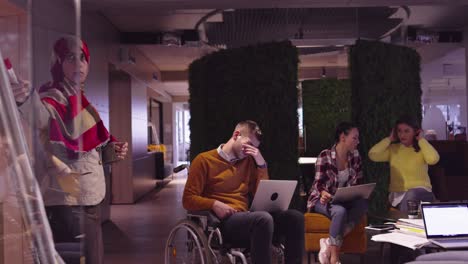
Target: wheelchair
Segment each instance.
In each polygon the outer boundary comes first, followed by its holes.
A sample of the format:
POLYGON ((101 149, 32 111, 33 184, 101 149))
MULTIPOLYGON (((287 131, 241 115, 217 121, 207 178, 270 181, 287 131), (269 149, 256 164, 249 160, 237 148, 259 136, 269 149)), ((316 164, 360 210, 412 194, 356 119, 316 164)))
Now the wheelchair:
MULTIPOLYGON (((165 251, 165 264, 189 264, 228 264, 248 264, 249 256, 249 249, 232 247, 224 241, 219 226, 221 221, 209 211, 201 212, 188 212, 186 219, 180 220, 171 231, 166 242, 165 251)), ((282 244, 274 243, 272 247, 272 257, 273 263, 284 264, 284 248, 282 244)))

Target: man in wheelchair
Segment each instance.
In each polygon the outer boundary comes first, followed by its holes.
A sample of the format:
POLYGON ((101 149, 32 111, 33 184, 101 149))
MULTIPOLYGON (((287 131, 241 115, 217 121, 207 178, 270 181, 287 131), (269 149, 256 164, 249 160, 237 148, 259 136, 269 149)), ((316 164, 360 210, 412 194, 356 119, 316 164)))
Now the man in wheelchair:
POLYGON ((187 181, 183 195, 183 207, 189 211, 211 211, 221 220, 220 227, 224 239, 233 245, 240 247, 250 247, 250 255, 252 264, 263 263, 271 263, 271 250, 273 235, 283 238, 285 249, 285 264, 301 263, 304 249, 304 219, 303 214, 295 210, 288 210, 272 214, 262 211, 249 212, 249 197, 253 197, 260 180, 269 178, 268 174, 267 165, 259 149, 262 134, 256 122, 248 120, 237 124, 231 137, 227 143, 221 145, 216 149, 199 154, 192 162, 190 167, 187 181))

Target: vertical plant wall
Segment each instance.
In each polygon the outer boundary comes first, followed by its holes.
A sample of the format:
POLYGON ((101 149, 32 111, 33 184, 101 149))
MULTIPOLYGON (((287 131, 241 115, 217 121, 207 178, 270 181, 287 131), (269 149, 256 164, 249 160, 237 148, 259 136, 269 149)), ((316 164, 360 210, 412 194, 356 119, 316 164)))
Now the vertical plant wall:
POLYGON ((317 157, 321 150, 331 147, 334 143, 334 134, 336 126, 339 122, 346 121, 351 121, 351 89, 349 80, 340 80, 332 78, 313 80, 302 81, 302 88, 303 112, 303 121, 305 132, 305 156, 317 157))
POLYGON ((297 179, 298 175, 298 120, 297 111, 298 105, 297 86, 298 54, 296 48, 289 42, 276 42, 241 48, 223 50, 207 55, 193 62, 189 68, 190 118, 191 140, 190 155, 192 159, 201 152, 216 148, 222 143, 226 142, 232 135, 235 125, 240 121, 248 119, 256 121, 263 131, 263 138, 260 148, 268 164, 270 179, 297 179))
POLYGON ((371 201, 370 211, 378 214, 387 210, 387 202, 389 179, 389 168, 388 163, 377 163, 370 161, 367 154, 371 147, 385 137, 389 135, 392 127, 399 116, 406 113, 420 122, 422 109, 421 104, 420 55, 414 50, 407 47, 393 45, 380 42, 359 40, 350 50, 350 64, 352 97, 352 119, 360 128, 360 152, 363 157, 364 176, 368 182, 377 182, 377 186, 371 201))

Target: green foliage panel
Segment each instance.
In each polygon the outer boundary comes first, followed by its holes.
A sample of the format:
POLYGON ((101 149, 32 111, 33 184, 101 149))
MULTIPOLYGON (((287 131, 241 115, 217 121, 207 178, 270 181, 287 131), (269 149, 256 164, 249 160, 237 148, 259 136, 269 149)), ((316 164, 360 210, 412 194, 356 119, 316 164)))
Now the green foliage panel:
POLYGON ((349 80, 341 80, 330 78, 324 79, 302 81, 302 88, 303 112, 303 122, 305 130, 305 138, 306 150, 305 155, 310 156, 317 157, 320 152, 324 149, 329 148, 334 144, 334 135, 336 126, 339 122, 346 121, 351 121, 351 89, 349 80))
POLYGON ((248 119, 256 121, 262 129, 264 137, 260 148, 269 166, 269 171, 271 179, 297 179, 298 173, 298 151, 297 147, 298 141, 297 90, 298 50, 288 42, 276 42, 241 48, 222 50, 205 56, 193 62, 189 68, 190 115, 191 143, 190 152, 191 160, 200 153, 218 147, 219 143, 227 142, 231 135, 236 124, 240 121, 248 119))
POLYGON ((384 137, 388 136, 395 121, 402 114, 410 115, 421 121, 421 102, 420 57, 416 51, 407 47, 393 45, 380 42, 359 40, 350 50, 350 69, 352 96, 352 119, 360 128, 360 152, 363 158, 364 177, 369 182, 377 182, 377 188, 373 195, 370 209, 371 213, 381 213, 387 210, 388 202, 387 202, 389 178, 389 168, 388 163, 376 163, 369 160, 367 154, 370 148, 384 137))

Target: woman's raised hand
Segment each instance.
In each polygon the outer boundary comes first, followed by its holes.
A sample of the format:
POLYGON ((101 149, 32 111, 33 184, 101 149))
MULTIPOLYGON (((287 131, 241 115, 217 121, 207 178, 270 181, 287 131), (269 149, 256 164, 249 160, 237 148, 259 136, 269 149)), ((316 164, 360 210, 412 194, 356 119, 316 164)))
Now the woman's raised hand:
POLYGON ((396 141, 397 139, 395 135, 395 128, 392 128, 391 132, 390 133, 389 137, 388 137, 391 142, 396 141))

